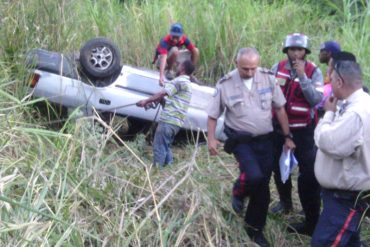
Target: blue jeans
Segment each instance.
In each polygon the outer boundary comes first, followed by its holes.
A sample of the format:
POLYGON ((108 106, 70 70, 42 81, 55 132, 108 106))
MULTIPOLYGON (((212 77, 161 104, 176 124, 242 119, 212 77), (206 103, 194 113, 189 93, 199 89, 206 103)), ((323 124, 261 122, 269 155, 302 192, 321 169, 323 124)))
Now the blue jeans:
POLYGON ((173 160, 173 155, 170 147, 173 141, 175 136, 181 128, 178 126, 163 122, 159 122, 157 127, 156 130, 153 142, 153 161, 154 165, 159 165, 157 166, 162 167, 165 165, 171 164, 173 160))

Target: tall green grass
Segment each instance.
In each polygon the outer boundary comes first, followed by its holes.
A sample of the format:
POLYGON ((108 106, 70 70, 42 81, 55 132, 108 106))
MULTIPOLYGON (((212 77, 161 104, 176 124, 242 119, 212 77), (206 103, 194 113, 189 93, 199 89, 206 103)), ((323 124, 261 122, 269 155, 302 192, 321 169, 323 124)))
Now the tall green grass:
MULTIPOLYGON (((284 56, 281 52, 281 44, 286 34, 298 31, 306 33, 312 38, 313 54, 308 57, 316 62, 319 44, 328 39, 338 40, 344 49, 355 53, 364 70, 367 86, 370 75, 369 64, 369 7, 347 0, 332 2, 323 0, 320 5, 313 1, 238 1, 234 0, 200 1, 161 0, 155 1, 59 0, 0 1, 0 18, 1 26, 0 49, 0 246, 238 246, 251 245, 242 226, 244 220, 233 213, 229 203, 232 183, 238 173, 234 158, 223 153, 220 157, 210 157, 205 146, 193 143, 175 148, 175 165, 158 171, 150 166, 151 150, 142 136, 131 142, 112 140, 118 126, 107 126, 107 132, 100 129, 104 123, 98 118, 69 119, 62 129, 53 129, 43 124, 46 120, 31 106, 26 83, 27 75, 23 64, 25 52, 36 47, 64 52, 77 51, 86 40, 98 36, 108 36, 120 47, 124 63, 150 68, 155 46, 161 37, 166 34, 171 23, 177 21, 182 22, 188 35, 200 49, 202 57, 196 75, 212 85, 224 73, 233 68, 233 58, 239 48, 245 46, 256 46, 261 52, 263 65, 269 67, 284 56)), ((292 215, 285 217, 269 215, 265 233, 273 246, 309 246, 309 238, 285 233, 286 224, 292 215)), ((370 242, 369 222, 365 220, 362 237, 370 242)), ((273 194, 272 201, 276 202, 276 193, 272 185, 273 194)), ((295 196, 294 202, 298 211, 299 203, 295 196)))
POLYGON ((183 23, 185 31, 193 42, 200 48, 201 59, 197 74, 205 81, 212 84, 222 75, 233 67, 233 59, 237 50, 244 46, 255 46, 261 51, 263 66, 270 67, 284 56, 281 52, 281 45, 287 33, 303 32, 311 37, 313 54, 308 57, 316 62, 320 42, 330 39, 338 40, 346 50, 354 52, 364 64, 367 80, 369 73, 365 58, 369 56, 369 49, 366 43, 369 39, 368 33, 369 21, 368 7, 364 7, 357 1, 346 0, 338 1, 334 4, 330 1, 317 2, 313 1, 247 1, 227 0, 209 1, 115 1, 104 0, 100 1, 82 0, 77 1, 67 0, 59 1, 43 0, 23 1, 17 0, 2 3, 2 40, 5 56, 17 60, 20 54, 33 47, 38 47, 65 52, 77 51, 86 40, 98 36, 107 36, 116 42, 121 50, 124 63, 145 67, 151 67, 155 47, 161 37, 168 32, 170 24, 177 21, 183 23))

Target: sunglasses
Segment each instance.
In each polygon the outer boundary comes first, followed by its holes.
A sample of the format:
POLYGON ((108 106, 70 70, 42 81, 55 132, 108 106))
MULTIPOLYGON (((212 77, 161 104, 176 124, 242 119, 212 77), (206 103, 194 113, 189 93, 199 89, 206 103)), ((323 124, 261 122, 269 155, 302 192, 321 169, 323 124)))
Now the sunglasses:
POLYGON ((337 61, 335 62, 334 63, 334 68, 333 66, 334 71, 338 74, 339 78, 343 81, 344 84, 345 81, 340 72, 339 73, 339 69, 341 65, 341 61, 337 61))

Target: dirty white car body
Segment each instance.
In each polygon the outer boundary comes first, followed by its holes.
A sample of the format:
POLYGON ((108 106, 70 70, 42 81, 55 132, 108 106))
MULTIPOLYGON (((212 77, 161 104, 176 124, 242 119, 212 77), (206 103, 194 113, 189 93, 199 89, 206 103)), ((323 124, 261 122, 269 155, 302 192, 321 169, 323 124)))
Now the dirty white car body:
MULTIPOLYGON (((70 61, 60 53, 51 52, 52 56, 60 60, 53 65, 48 64, 44 66, 35 66, 33 70, 32 93, 33 97, 41 97, 50 102, 71 109, 79 108, 86 115, 93 115, 94 109, 98 112, 111 113, 119 116, 130 117, 137 119, 150 121, 158 121, 161 109, 161 104, 157 105, 156 108, 145 109, 136 106, 135 103, 152 95, 160 91, 158 72, 126 65, 120 66, 113 80, 109 81, 108 85, 96 86, 95 80, 101 81, 101 78, 86 79, 81 78, 76 67, 75 61, 70 61)), ((194 131, 207 131, 207 117, 206 108, 210 103, 215 92, 215 88, 191 83, 192 95, 190 106, 185 120, 184 129, 194 131)), ((216 135, 223 140, 223 117, 218 120, 216 135)), ((47 61, 39 62, 40 64, 45 63, 50 63, 50 56, 47 61)), ((38 50, 40 52, 48 53, 48 51, 38 50)), ((92 63, 97 63, 92 60, 92 63)))

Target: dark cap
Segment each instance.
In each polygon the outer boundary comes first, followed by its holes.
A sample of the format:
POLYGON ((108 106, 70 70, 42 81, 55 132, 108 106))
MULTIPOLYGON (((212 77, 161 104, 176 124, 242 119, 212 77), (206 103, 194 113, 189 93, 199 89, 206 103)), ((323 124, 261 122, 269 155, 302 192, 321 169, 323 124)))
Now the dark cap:
POLYGON ((320 50, 325 50, 331 52, 333 54, 337 53, 341 51, 341 48, 339 43, 335 41, 327 41, 323 43, 320 46, 320 50))
POLYGON ((170 35, 172 36, 181 37, 183 34, 183 28, 181 23, 174 23, 176 24, 172 24, 170 30, 170 35))

